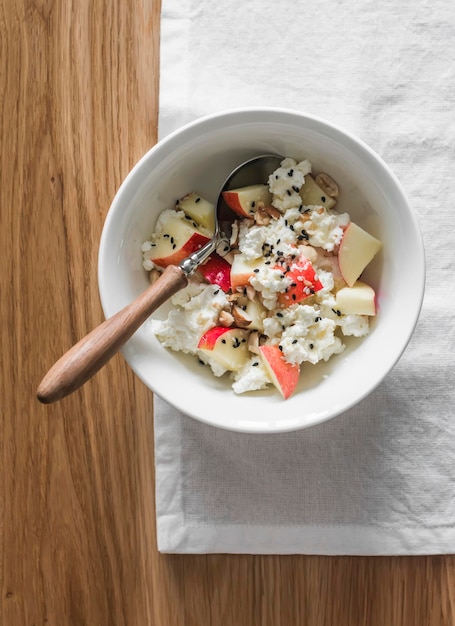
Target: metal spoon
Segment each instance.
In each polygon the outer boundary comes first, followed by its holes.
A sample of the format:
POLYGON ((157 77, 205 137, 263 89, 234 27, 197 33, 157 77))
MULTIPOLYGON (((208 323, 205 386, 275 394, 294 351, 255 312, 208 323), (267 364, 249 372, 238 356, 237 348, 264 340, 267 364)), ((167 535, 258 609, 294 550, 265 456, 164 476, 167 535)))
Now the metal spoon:
POLYGON ((231 172, 222 186, 217 199, 215 219, 215 235, 206 245, 183 260, 178 266, 172 265, 166 268, 158 280, 151 285, 137 298, 117 313, 105 321, 77 343, 54 364, 42 380, 37 391, 37 399, 44 403, 51 403, 63 398, 79 388, 104 366, 121 348, 134 333, 156 309, 173 295, 187 285, 189 276, 213 253, 223 236, 229 235, 227 231, 235 216, 227 208, 221 193, 227 190, 267 181, 268 176, 279 166, 283 157, 276 155, 261 155, 242 163, 231 172))

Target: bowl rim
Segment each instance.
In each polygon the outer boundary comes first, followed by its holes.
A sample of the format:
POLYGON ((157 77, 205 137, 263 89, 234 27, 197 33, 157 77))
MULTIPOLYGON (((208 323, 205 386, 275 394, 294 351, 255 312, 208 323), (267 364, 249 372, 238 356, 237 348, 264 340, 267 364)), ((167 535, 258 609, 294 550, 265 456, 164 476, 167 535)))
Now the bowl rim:
MULTIPOLYGON (((104 316, 112 315, 117 311, 108 311, 107 296, 108 288, 103 277, 103 261, 111 227, 111 223, 115 218, 118 205, 123 201, 122 197, 142 168, 146 167, 149 160, 158 153, 172 150, 174 144, 189 141, 197 135, 202 126, 205 133, 218 129, 220 120, 237 124, 272 121, 267 116, 276 116, 279 122, 279 117, 286 118, 286 124, 303 120, 318 132, 322 132, 336 141, 349 142, 366 155, 385 173, 402 199, 413 235, 419 244, 419 257, 420 267, 416 269, 420 279, 415 291, 415 306, 409 319, 407 335, 401 338, 400 349, 395 350, 394 359, 389 361, 388 366, 374 382, 360 393, 349 403, 344 403, 342 407, 307 420, 303 424, 272 428, 250 427, 229 424, 220 424, 205 418, 188 409, 183 412, 200 422, 216 428, 233 432, 264 434, 276 434, 296 431, 329 421, 357 405, 374 391, 395 366, 405 351, 414 332, 420 315, 425 292, 426 276, 426 263, 423 239, 416 213, 413 210, 409 197, 395 173, 379 154, 355 134, 339 125, 319 116, 294 109, 270 106, 252 106, 225 109, 201 116, 184 124, 157 141, 131 168, 118 188, 106 215, 100 239, 98 257, 98 289, 104 316)), ((129 341, 121 351, 129 366, 144 384, 150 389, 150 385, 135 364, 129 361, 129 341)), ((172 403, 172 399, 160 396, 181 412, 182 408, 172 403)), ((160 394, 152 389, 152 393, 160 394)))

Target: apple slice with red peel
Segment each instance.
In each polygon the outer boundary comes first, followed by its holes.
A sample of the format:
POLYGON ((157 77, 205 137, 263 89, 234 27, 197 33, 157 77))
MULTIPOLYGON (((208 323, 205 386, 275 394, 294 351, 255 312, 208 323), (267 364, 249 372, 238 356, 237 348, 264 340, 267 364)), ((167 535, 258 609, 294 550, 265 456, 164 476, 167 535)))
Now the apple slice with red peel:
POLYGON ((209 283, 218 285, 223 291, 228 292, 231 286, 231 277, 230 279, 231 268, 230 264, 223 258, 216 253, 213 253, 206 262, 199 267, 200 272, 209 283))
POLYGON ((374 316, 376 313, 376 301, 375 292, 372 287, 361 281, 357 281, 352 287, 344 287, 337 292, 336 297, 336 308, 343 314, 350 314, 374 316))
POLYGON ((249 260, 241 253, 236 253, 234 256, 231 268, 231 287, 234 292, 239 287, 244 287, 250 284, 249 281, 265 262, 263 258, 253 260, 249 260))
POLYGON ((214 205, 199 195, 195 192, 191 192, 179 200, 176 205, 176 210, 181 210, 198 225, 206 229, 210 235, 213 235, 215 231, 215 209, 214 205))
POLYGON ((225 201, 229 208, 242 217, 251 217, 254 213, 258 203, 262 203, 266 206, 270 206, 272 201, 272 196, 267 185, 258 184, 222 192, 222 194, 225 201))
POLYGON ((210 239, 207 235, 203 234, 198 228, 194 227, 192 223, 182 219, 176 215, 170 215, 165 221, 160 235, 153 242, 153 246, 150 252, 150 258, 156 266, 165 268, 170 265, 177 265, 184 259, 207 243, 210 239))
POLYGON ((363 229, 353 222, 350 222, 345 230, 339 247, 338 260, 340 271, 343 278, 349 287, 352 287, 365 269, 382 247, 382 243, 363 229))
POLYGON ((299 380, 300 368, 298 364, 292 364, 286 361, 281 351, 277 345, 267 345, 259 346, 259 352, 265 367, 273 383, 285 399, 289 398, 293 392, 299 380))
POLYGON ((198 349, 229 371, 238 371, 246 362, 249 356, 248 343, 248 331, 243 329, 217 326, 205 332, 200 339, 198 345, 198 349))
POLYGON ((301 257, 298 261, 291 264, 289 269, 284 269, 282 265, 276 266, 282 270, 287 279, 291 281, 289 286, 285 292, 277 294, 277 303, 282 309, 294 304, 298 303, 312 295, 324 287, 317 277, 316 273, 312 264, 307 258, 301 257))

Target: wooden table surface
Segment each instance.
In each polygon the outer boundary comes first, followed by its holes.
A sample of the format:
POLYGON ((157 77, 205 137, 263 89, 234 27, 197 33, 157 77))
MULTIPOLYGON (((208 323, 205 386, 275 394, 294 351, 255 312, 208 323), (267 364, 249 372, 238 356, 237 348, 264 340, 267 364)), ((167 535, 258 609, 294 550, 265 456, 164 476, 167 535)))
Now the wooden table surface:
POLYGON ((153 397, 118 356, 82 389, 59 403, 43 407, 35 398, 35 389, 47 369, 68 347, 103 320, 97 289, 97 252, 103 220, 117 188, 132 165, 157 141, 159 0, 0 0, 0 203, 1 357, 0 486, 0 626, 66 625, 115 626, 172 625, 371 626, 455 624, 455 557, 363 558, 285 556, 159 555, 155 538, 153 428, 153 397))

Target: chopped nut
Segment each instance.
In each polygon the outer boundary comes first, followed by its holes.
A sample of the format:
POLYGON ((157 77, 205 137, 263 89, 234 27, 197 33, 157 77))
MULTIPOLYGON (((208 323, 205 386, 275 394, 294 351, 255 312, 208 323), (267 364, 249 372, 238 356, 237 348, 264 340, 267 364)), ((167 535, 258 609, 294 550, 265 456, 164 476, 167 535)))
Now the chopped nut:
POLYGON ((245 328, 249 327, 252 322, 252 318, 241 308, 235 304, 232 308, 232 313, 236 326, 240 328, 245 328))
POLYGON ((270 223, 271 217, 264 207, 260 207, 255 213, 255 216, 254 214, 256 224, 260 226, 266 226, 270 223))
POLYGON ((255 354, 260 354, 259 347, 259 333, 256 331, 252 332, 251 332, 248 338, 248 347, 249 351, 255 354))
POLYGON ((234 322, 234 318, 232 314, 227 311, 222 310, 220 314, 218 319, 218 323, 222 326, 224 327, 228 327, 232 326, 234 322))
POLYGON ((299 250, 304 257, 312 263, 314 263, 317 259, 318 255, 316 249, 309 245, 303 245, 299 247, 299 250))
POLYGON ((324 192, 330 197, 334 199, 338 199, 339 189, 337 184, 327 173, 321 173, 316 176, 315 181, 324 192))
POLYGON ((244 298, 243 289, 242 289, 239 291, 233 292, 227 296, 228 301, 232 302, 236 302, 244 298))
POLYGON ((237 220, 232 224, 232 228, 231 235, 229 243, 231 247, 235 247, 239 244, 238 243, 239 228, 237 220))
POLYGON ((151 270, 149 274, 149 280, 152 285, 160 276, 161 275, 159 271, 155 268, 151 270))
POLYGON ((230 245, 227 239, 221 239, 216 248, 216 253, 220 256, 224 258, 229 254, 230 250, 230 245))
POLYGON ((247 285, 246 288, 246 293, 248 300, 252 301, 255 300, 256 296, 256 291, 252 285, 247 285))
POLYGON ((268 215, 274 219, 278 219, 281 215, 281 213, 279 210, 272 206, 269 206, 264 209, 268 214, 268 215))
POLYGON ((231 265, 232 265, 234 258, 234 253, 235 252, 231 251, 229 252, 223 256, 224 260, 231 265))

